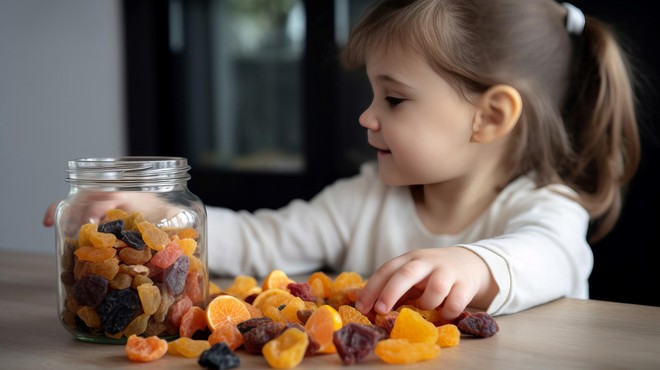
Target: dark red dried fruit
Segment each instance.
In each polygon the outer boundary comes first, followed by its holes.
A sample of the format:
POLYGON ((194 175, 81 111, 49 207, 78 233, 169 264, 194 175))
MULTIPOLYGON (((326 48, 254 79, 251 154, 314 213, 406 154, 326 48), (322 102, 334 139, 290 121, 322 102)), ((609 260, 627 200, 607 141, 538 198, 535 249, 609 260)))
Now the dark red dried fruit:
POLYGON ((249 331, 257 327, 258 326, 272 321, 273 320, 268 317, 264 316, 259 316, 261 317, 255 317, 239 323, 237 326, 238 329, 241 334, 244 334, 249 331))
POLYGON ((490 337, 496 334, 499 330, 499 326, 492 316, 486 312, 477 312, 459 319, 456 325, 462 333, 484 338, 490 337))
POLYGON ((244 341, 243 346, 249 352, 255 354, 260 354, 264 345, 269 341, 275 338, 281 334, 285 327, 286 326, 282 323, 272 321, 270 322, 264 323, 244 333, 243 336, 244 341))
POLYGON ((302 299, 303 301, 316 302, 316 297, 312 293, 310 284, 306 282, 300 283, 289 283, 287 286, 291 294, 302 299))
POLYGON ((75 300, 82 305, 96 307, 104 300, 108 291, 108 287, 109 283, 108 280, 102 277, 94 275, 89 275, 83 277, 74 284, 72 294, 75 300))
POLYGON ((333 333, 333 342, 342 361, 346 365, 352 365, 358 362, 370 354, 375 347, 377 342, 382 338, 382 332, 374 330, 371 326, 355 323, 349 323, 333 333))

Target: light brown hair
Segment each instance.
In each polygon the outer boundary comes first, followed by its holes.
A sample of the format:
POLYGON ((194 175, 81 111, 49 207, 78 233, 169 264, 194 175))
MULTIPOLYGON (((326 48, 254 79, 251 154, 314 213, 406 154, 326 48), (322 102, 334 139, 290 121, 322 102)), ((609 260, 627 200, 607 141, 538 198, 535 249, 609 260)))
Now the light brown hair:
POLYGON ((578 35, 569 35, 565 27, 566 11, 557 2, 550 0, 384 0, 375 4, 354 27, 343 53, 344 64, 351 69, 364 66, 366 52, 374 47, 415 53, 425 59, 430 66, 468 100, 472 100, 495 84, 506 84, 518 89, 523 101, 523 113, 514 131, 510 155, 506 156, 509 182, 523 174, 534 173, 539 186, 561 182, 576 190, 580 201, 591 216, 590 241, 599 240, 613 228, 620 214, 623 188, 635 173, 640 159, 640 144, 635 109, 630 67, 610 28, 595 18, 587 16, 584 31, 578 35))

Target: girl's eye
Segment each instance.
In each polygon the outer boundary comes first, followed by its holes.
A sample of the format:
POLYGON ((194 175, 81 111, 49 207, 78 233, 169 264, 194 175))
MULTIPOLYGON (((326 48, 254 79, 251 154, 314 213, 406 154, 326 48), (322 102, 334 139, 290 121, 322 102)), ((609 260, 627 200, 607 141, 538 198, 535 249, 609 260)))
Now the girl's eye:
POLYGON ((405 99, 389 96, 385 98, 388 103, 391 107, 393 107, 403 102, 405 99))

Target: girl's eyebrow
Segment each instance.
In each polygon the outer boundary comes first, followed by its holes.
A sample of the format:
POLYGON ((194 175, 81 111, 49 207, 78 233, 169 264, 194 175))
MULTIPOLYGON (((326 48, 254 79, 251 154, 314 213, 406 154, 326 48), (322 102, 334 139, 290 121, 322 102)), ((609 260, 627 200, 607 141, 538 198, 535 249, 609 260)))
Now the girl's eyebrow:
POLYGON ((380 74, 375 77, 376 80, 384 82, 389 82, 401 85, 404 87, 412 89, 412 87, 406 84, 399 80, 398 80, 391 76, 386 74, 380 74))

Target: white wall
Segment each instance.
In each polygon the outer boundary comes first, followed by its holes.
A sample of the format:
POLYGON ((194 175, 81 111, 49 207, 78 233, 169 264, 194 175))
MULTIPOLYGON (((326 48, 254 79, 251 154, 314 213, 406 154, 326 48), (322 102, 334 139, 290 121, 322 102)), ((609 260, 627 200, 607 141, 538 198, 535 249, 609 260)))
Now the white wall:
POLYGON ((54 229, 41 227, 43 212, 51 202, 66 196, 70 186, 65 182, 67 160, 82 157, 124 155, 124 113, 122 95, 123 83, 120 0, 0 0, 0 249, 19 249, 54 254, 55 242, 54 229))

